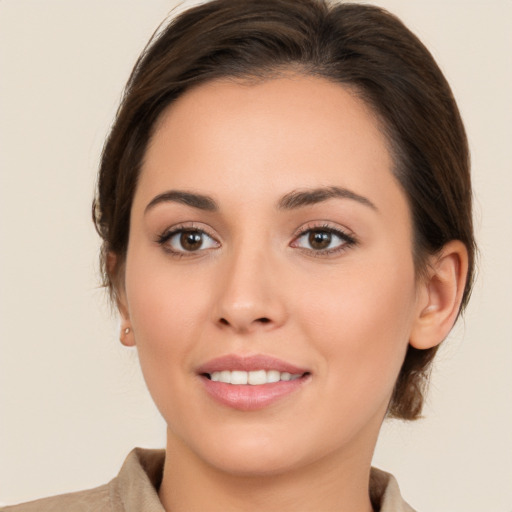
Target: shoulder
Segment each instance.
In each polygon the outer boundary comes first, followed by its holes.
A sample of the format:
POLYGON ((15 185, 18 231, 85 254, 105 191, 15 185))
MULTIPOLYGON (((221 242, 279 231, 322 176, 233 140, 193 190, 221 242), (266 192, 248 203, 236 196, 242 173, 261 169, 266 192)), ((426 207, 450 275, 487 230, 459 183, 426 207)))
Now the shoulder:
POLYGON ((157 491, 162 478, 165 455, 165 450, 154 450, 135 448, 127 457, 118 475, 106 485, 87 490, 45 498, 17 505, 0 508, 0 512, 138 512, 142 511, 165 512, 158 497, 157 491))
POLYGON ((117 512, 114 496, 115 488, 111 483, 99 487, 82 491, 69 493, 28 502, 17 505, 0 508, 1 512, 94 512, 117 512))

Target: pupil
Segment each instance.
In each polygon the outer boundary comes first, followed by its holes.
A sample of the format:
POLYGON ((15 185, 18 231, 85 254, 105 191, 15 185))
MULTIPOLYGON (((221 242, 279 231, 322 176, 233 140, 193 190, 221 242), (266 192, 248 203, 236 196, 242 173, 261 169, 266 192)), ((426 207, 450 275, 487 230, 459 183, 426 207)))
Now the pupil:
POLYGON ((317 249, 325 249, 330 245, 332 237, 331 233, 327 232, 316 231, 309 234, 309 242, 312 248, 317 249))
POLYGON ((202 244, 202 235, 197 232, 192 232, 183 232, 180 238, 180 242, 182 246, 185 250, 192 251, 200 248, 202 244))

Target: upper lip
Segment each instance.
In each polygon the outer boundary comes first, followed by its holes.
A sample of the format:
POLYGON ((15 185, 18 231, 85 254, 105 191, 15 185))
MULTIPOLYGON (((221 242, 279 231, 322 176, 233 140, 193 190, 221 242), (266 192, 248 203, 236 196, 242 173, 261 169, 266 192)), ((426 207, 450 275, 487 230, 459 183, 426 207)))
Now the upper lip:
POLYGON ((272 356, 266 355, 259 355, 243 356, 235 354, 230 354, 215 358, 199 366, 197 370, 198 374, 210 374, 214 372, 226 370, 235 371, 276 370, 282 372, 287 372, 291 374, 301 374, 308 373, 307 369, 301 368, 272 356))

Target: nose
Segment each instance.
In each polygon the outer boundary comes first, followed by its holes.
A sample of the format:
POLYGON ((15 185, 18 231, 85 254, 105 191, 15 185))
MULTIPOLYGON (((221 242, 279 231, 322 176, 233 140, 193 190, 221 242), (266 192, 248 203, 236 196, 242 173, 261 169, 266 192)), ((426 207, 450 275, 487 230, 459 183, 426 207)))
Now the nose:
POLYGON ((287 313, 286 302, 283 295, 285 291, 276 261, 270 254, 258 249, 245 248, 245 250, 234 251, 232 255, 224 261, 222 271, 217 275, 218 282, 215 311, 215 321, 219 327, 233 330, 238 333, 249 333, 261 330, 271 330, 280 327, 286 321, 287 313))

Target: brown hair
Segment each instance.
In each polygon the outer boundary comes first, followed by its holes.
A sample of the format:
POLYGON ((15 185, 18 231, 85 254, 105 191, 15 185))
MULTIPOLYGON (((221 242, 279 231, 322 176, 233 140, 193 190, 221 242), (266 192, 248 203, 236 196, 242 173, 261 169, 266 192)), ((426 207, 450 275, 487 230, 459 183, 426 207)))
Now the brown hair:
MULTIPOLYGON (((378 7, 351 3, 331 4, 326 0, 215 0, 190 9, 177 17, 152 38, 137 61, 130 77, 114 124, 104 146, 99 173, 97 197, 93 205, 94 222, 103 241, 101 259, 104 283, 115 297, 117 279, 127 251, 131 207, 144 154, 156 122, 162 112, 188 88, 219 78, 267 79, 289 69, 305 74, 323 77, 354 90, 376 113, 387 136, 395 163, 394 172, 408 198, 414 226, 414 255, 417 273, 425 271, 425 256, 438 252, 449 240, 460 239, 469 251, 469 268, 461 310, 469 299, 473 276, 475 244, 473 234, 468 145, 463 125, 449 85, 428 50, 396 17, 378 7), (115 268, 108 268, 107 257, 110 252, 118 257, 115 268)), ((414 420, 420 414, 430 365, 437 349, 419 350, 409 346, 388 411, 389 416, 414 420)))

